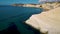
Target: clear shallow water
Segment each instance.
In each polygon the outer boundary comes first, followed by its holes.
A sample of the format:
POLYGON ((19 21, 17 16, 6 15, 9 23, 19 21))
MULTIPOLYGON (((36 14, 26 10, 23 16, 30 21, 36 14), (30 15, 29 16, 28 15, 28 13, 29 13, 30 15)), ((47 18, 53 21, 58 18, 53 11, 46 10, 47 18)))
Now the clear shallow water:
MULTIPOLYGON (((24 26, 23 22, 30 18, 33 14, 38 14, 42 12, 44 10, 41 8, 36 8, 24 7, 20 7, 8 6, 0 6, 0 31, 7 28, 13 23, 15 23, 16 27, 17 25, 18 30, 21 30, 22 32, 26 32, 23 30, 26 30, 25 25, 24 26), (23 28, 24 29, 22 29, 22 28, 23 28)), ((28 30, 27 29, 27 31, 28 31, 28 30)))

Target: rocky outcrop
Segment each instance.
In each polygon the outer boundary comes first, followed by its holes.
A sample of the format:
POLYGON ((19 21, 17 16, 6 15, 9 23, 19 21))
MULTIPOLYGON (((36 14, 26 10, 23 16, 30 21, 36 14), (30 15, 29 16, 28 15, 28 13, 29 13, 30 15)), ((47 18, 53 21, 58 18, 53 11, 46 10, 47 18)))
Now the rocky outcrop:
POLYGON ((12 6, 18 6, 27 7, 31 7, 42 8, 45 10, 43 11, 47 11, 55 8, 60 7, 60 2, 47 2, 43 4, 12 4, 12 6))
POLYGON ((44 4, 42 4, 42 9, 43 7, 44 11, 47 11, 55 8, 60 7, 60 3, 58 2, 47 2, 44 4))
POLYGON ((23 6, 25 4, 12 4, 12 6, 23 6))
POLYGON ((41 4, 12 4, 12 6, 18 6, 29 7, 36 7, 37 8, 38 7, 39 9, 40 5, 41 4))
POLYGON ((49 32, 46 34, 60 34, 60 7, 56 8, 46 12, 42 12, 41 14, 33 15, 29 18, 31 19, 29 19, 25 22, 30 25, 44 33, 49 32))

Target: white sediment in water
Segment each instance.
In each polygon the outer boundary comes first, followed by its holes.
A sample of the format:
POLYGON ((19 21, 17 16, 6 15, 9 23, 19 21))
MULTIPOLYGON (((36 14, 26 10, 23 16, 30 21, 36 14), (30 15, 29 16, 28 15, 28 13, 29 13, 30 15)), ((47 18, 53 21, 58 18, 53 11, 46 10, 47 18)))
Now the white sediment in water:
POLYGON ((60 7, 56 8, 52 10, 45 12, 40 13, 42 14, 33 15, 30 17, 31 18, 27 20, 26 23, 32 26, 37 29, 41 29, 39 30, 44 33, 48 31, 48 34, 60 34, 60 7))

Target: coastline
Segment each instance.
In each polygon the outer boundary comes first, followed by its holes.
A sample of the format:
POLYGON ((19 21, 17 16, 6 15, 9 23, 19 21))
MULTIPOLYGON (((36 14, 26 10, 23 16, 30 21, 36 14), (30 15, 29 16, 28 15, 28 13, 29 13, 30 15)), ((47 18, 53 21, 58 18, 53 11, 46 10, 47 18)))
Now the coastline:
POLYGON ((39 30, 43 33, 49 32, 47 33, 50 34, 58 34, 56 33, 60 34, 60 15, 59 17, 60 13, 60 7, 56 8, 52 10, 46 12, 42 12, 41 14, 32 15, 30 18, 30 19, 27 20, 26 23, 32 26, 33 27, 34 27, 39 30))
POLYGON ((25 7, 34 7, 39 8, 43 8, 44 11, 48 11, 55 8, 60 7, 60 2, 47 2, 43 4, 13 4, 10 6, 16 6, 20 7, 18 6, 25 7))

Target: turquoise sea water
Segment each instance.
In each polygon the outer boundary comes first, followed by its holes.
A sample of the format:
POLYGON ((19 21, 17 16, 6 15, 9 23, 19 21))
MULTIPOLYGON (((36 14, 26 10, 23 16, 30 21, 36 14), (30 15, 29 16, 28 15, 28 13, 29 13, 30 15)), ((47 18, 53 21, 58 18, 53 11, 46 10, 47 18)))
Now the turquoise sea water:
POLYGON ((26 29, 27 28, 23 23, 32 16, 32 15, 41 13, 43 10, 42 8, 37 8, 27 7, 23 7, 11 6, 0 6, 0 31, 1 31, 9 27, 10 25, 11 27, 13 22, 16 26, 17 26, 18 30, 22 32, 22 34, 26 33, 24 34, 27 34, 32 32, 26 29), (28 33, 25 32, 27 31, 28 33))

